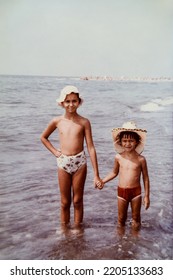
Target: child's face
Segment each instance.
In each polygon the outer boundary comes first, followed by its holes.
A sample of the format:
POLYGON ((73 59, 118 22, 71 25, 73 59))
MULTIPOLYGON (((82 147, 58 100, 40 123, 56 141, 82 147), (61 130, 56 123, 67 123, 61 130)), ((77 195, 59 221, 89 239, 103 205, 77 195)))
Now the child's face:
POLYGON ((123 136, 121 140, 121 145, 125 150, 126 151, 131 152, 129 151, 134 151, 138 143, 137 142, 132 136, 128 135, 123 135, 123 136))
POLYGON ((77 108, 78 108, 80 103, 80 99, 78 97, 75 93, 70 93, 72 94, 68 94, 65 99, 63 103, 62 103, 64 108, 68 111, 71 112, 75 112, 77 108))

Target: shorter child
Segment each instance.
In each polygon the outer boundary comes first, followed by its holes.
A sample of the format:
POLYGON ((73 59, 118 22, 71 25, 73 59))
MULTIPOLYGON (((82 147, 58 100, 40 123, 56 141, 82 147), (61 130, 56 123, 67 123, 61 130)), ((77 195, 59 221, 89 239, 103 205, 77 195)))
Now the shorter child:
MULTIPOLYGON (((102 181, 106 183, 114 178, 119 174, 119 180, 117 193, 118 201, 118 226, 124 226, 127 218, 127 212, 129 204, 131 204, 132 216, 132 227, 135 229, 139 229, 141 222, 140 214, 142 198, 141 197, 141 186, 140 181, 141 173, 143 180, 145 193, 144 198, 144 203, 145 209, 148 209, 150 204, 149 196, 150 188, 148 172, 147 167, 147 163, 145 157, 140 155, 142 152, 144 147, 146 136, 146 130, 136 128, 136 124, 132 122, 128 122, 123 124, 122 128, 116 128, 112 130, 113 139, 115 148, 118 153, 115 157, 115 160, 113 169, 102 181)), ((101 189, 103 186, 98 181, 97 187, 101 189)))

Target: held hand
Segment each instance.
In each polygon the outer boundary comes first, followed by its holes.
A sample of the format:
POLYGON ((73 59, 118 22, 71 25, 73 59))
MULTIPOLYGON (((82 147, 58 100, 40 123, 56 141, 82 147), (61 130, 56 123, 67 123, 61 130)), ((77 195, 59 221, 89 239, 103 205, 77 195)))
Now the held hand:
POLYGON ((94 180, 95 186, 95 188, 97 188, 101 190, 102 189, 104 185, 103 181, 99 178, 96 180, 94 180))
POLYGON ((148 209, 150 205, 150 201, 148 197, 145 196, 143 202, 143 204, 146 210, 148 209))
POLYGON ((58 159, 61 155, 62 154, 60 149, 57 149, 55 153, 55 155, 58 159))

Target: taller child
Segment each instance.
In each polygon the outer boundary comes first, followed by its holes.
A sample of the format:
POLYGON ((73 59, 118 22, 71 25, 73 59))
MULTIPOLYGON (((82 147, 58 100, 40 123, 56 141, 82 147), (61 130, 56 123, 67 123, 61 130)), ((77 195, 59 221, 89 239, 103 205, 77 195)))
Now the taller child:
POLYGON ((70 210, 71 202, 73 199, 74 211, 74 223, 78 226, 83 220, 83 201, 84 187, 87 171, 87 166, 86 157, 84 149, 84 141, 86 141, 88 151, 94 171, 94 182, 95 186, 100 181, 98 167, 96 151, 93 143, 91 125, 89 120, 79 115, 77 112, 78 107, 84 102, 78 90, 75 86, 67 86, 62 89, 60 96, 56 101, 65 111, 64 115, 56 117, 52 120, 44 131, 41 136, 41 141, 52 154, 57 158, 58 176, 61 198, 61 222, 67 225, 70 221, 70 210), (58 130, 60 147, 58 149, 54 147, 48 138, 56 129, 58 130))

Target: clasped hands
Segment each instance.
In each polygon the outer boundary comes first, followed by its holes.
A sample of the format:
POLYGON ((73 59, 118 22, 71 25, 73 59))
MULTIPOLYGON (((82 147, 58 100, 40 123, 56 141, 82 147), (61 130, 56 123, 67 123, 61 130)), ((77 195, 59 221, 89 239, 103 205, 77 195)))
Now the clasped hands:
POLYGON ((103 182, 100 178, 95 178, 94 181, 95 188, 100 189, 100 190, 104 187, 104 183, 103 182))

